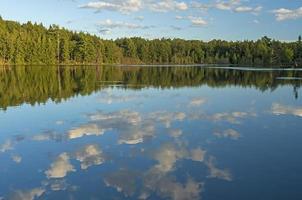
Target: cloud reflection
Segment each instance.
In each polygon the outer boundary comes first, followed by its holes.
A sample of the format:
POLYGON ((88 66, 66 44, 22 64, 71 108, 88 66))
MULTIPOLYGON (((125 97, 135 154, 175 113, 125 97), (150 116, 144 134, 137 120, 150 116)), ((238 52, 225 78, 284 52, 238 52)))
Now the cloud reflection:
POLYGON ((73 139, 80 138, 84 136, 89 136, 94 135, 99 136, 103 134, 105 130, 103 129, 102 129, 95 124, 87 124, 73 129, 68 132, 68 137, 69 139, 73 139))
POLYGON ((232 176, 230 172, 226 169, 220 169, 215 166, 215 158, 212 156, 210 156, 208 161, 206 163, 207 167, 208 166, 210 173, 209 177, 212 178, 216 178, 228 181, 232 181, 232 176))
POLYGON ((9 200, 34 200, 38 198, 44 194, 45 190, 46 189, 40 188, 35 188, 33 189, 24 191, 20 190, 18 190, 14 192, 13 193, 9 198, 9 200))
POLYGON ((13 142, 10 140, 6 140, 5 143, 4 142, 1 146, 0 144, 0 151, 1 153, 5 153, 5 152, 13 149, 13 142))
POLYGON ((155 170, 162 173, 166 173, 173 170, 176 162, 181 159, 189 159, 195 161, 202 162, 204 159, 206 152, 200 148, 194 149, 190 151, 189 151, 185 148, 183 146, 177 147, 172 144, 168 143, 163 145, 160 148, 154 152, 154 159, 158 161, 158 162, 159 163, 154 166, 154 170, 155 170))
POLYGON ((73 166, 69 161, 70 159, 68 154, 64 152, 65 153, 60 154, 55 161, 51 164, 50 168, 46 171, 45 172, 46 176, 49 178, 62 178, 66 176, 68 172, 74 172, 75 170, 73 166))
POLYGON ((241 112, 237 111, 235 112, 223 112, 211 114, 201 113, 190 113, 188 117, 192 120, 208 120, 213 122, 224 121, 228 122, 232 124, 238 124, 242 123, 239 121, 249 117, 255 117, 256 115, 256 113, 252 112, 241 112))
POLYGON ((277 103, 273 103, 272 106, 271 110, 273 114, 278 115, 293 115, 295 116, 302 117, 302 107, 300 107, 288 106, 277 103))
POLYGON ((230 138, 234 140, 236 140, 240 138, 240 133, 233 129, 228 129, 221 132, 217 131, 216 130, 213 134, 218 137, 221 138, 230 138))
POLYGON ((11 157, 14 162, 18 164, 21 163, 22 159, 22 157, 18 155, 12 155, 11 157))
POLYGON ((192 107, 197 107, 202 105, 206 103, 207 100, 205 98, 199 97, 198 98, 194 98, 190 101, 189 106, 192 107))
POLYGON ((81 169, 86 169, 94 165, 99 165, 103 163, 105 161, 103 153, 97 145, 88 145, 86 146, 75 153, 75 156, 77 160, 81 162, 81 169))

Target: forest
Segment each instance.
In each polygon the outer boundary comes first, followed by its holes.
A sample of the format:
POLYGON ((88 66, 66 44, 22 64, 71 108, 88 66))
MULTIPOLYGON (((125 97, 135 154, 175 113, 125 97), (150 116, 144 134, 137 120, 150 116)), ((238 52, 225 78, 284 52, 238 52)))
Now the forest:
POLYGON ((234 41, 214 40, 206 42, 197 40, 169 39, 156 39, 150 40, 136 37, 130 38, 122 38, 114 40, 106 40, 94 35, 82 32, 71 31, 52 24, 48 29, 41 24, 28 22, 23 25, 17 22, 4 20, 0 16, 0 64, 5 65, 58 65, 107 64, 226 64, 256 66, 289 67, 297 67, 302 66, 302 46, 301 35, 296 42, 283 42, 272 39, 265 36, 255 41, 248 40, 242 41, 234 41))
POLYGON ((162 89, 169 88, 192 87, 198 87, 205 85, 214 88, 220 88, 233 86, 240 87, 256 88, 261 91, 274 90, 282 86, 289 86, 293 88, 293 96, 298 99, 298 91, 302 84, 301 78, 296 80, 290 79, 278 79, 278 77, 302 77, 302 71, 294 70, 260 71, 244 71, 233 69, 194 67, 143 67, 133 66, 129 67, 119 66, 51 66, 46 67, 42 66, 20 66, 16 67, 10 66, 4 66, 0 68, 0 109, 6 109, 11 106, 17 106, 26 103, 33 105, 37 103, 44 103, 50 100, 58 103, 78 95, 89 95, 93 93, 109 87, 117 87, 124 89, 138 90, 149 87, 162 89))

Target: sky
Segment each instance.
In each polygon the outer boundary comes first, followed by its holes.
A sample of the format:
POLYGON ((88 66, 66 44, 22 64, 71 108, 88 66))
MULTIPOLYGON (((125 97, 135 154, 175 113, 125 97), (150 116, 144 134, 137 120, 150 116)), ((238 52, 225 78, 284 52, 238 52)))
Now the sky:
POLYGON ((150 39, 159 38, 172 38, 195 39, 207 41, 213 39, 236 40, 252 40, 267 36, 278 40, 289 41, 297 40, 298 36, 302 34, 302 0, 25 0, 0 0, 0 14, 3 19, 18 21, 22 23, 29 21, 40 23, 46 26, 56 24, 71 30, 88 32, 107 39, 114 39, 124 37, 132 37, 136 36, 150 39))

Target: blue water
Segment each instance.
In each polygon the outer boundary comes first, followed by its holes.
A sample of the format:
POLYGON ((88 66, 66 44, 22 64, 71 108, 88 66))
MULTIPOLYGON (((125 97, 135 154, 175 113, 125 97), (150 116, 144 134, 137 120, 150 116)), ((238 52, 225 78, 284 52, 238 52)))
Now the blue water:
MULTIPOLYGON (((59 102, 49 100, 45 103, 31 105, 24 103, 8 107, 0 112, 0 199, 19 200, 51 199, 162 199, 185 200, 189 199, 216 200, 230 200, 239 199, 254 200, 283 199, 298 200, 302 197, 301 183, 302 179, 302 144, 302 100, 293 96, 293 86, 289 84, 281 85, 273 90, 262 91, 254 87, 247 87, 235 85, 226 85, 222 87, 211 87, 204 83, 198 86, 190 86, 159 88, 151 85, 138 89, 115 86, 98 89, 87 95, 76 95, 59 102)), ((297 93, 302 93, 301 89, 297 89, 297 93)))

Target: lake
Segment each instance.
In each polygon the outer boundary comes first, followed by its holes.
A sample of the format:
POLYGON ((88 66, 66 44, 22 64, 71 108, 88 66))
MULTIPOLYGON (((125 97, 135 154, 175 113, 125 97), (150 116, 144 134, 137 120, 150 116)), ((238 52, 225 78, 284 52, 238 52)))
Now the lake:
POLYGON ((249 200, 282 200, 286 199, 297 200, 302 198, 302 130, 302 103, 301 98, 302 70, 260 69, 228 67, 180 66, 169 67, 109 66, 95 67, 17 66, 15 67, 0 67, 0 200, 68 199, 73 200, 121 199, 224 200, 244 199, 249 200))

